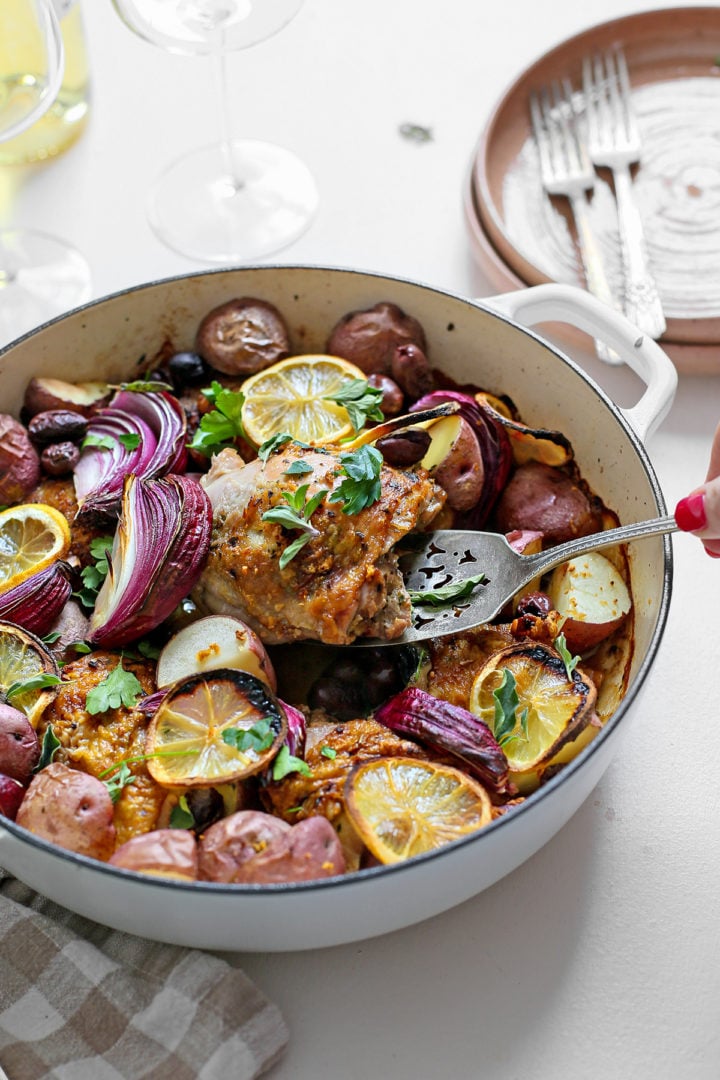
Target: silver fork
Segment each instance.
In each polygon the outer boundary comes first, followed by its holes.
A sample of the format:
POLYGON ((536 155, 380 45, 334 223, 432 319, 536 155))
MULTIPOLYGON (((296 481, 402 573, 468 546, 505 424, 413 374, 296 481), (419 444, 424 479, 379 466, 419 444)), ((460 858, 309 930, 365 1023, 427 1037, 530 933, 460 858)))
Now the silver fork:
MULTIPOLYGON (((578 244, 588 290, 611 307, 617 307, 608 282, 601 255, 589 218, 586 193, 594 188, 595 180, 594 170, 578 128, 578 115, 569 80, 565 79, 553 81, 550 87, 543 87, 537 93, 531 92, 529 100, 532 128, 539 155, 542 183, 547 193, 568 198, 576 225, 578 244)), ((620 363, 620 359, 603 341, 595 340, 595 349, 599 358, 610 363, 620 363)))
POLYGON ((607 166, 612 172, 618 216, 618 228, 624 276, 624 311, 629 320, 653 338, 661 337, 667 327, 656 283, 650 269, 642 219, 634 195, 630 166, 640 161, 642 148, 640 134, 631 98, 631 90, 626 60, 621 49, 616 47, 602 54, 597 53, 583 60, 583 90, 587 128, 588 151, 595 166, 607 166))

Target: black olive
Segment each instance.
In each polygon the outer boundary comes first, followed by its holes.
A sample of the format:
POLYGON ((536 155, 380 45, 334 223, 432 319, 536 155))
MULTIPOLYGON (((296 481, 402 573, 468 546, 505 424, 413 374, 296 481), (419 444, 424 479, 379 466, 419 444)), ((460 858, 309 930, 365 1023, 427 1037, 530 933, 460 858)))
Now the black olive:
POLYGON ((168 369, 176 388, 202 383, 208 380, 207 368, 201 356, 195 352, 186 351, 174 354, 168 361, 168 369))
POLYGON ((518 616, 529 615, 543 617, 547 615, 552 608, 552 603, 549 597, 545 594, 541 592, 533 592, 523 595, 517 605, 516 611, 518 616))

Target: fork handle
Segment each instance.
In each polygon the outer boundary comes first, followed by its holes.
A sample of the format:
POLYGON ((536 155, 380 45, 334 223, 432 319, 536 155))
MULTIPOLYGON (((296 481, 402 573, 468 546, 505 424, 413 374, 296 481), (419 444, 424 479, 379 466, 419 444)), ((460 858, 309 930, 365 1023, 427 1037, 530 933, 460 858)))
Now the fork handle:
POLYGON ((520 557, 527 562, 527 581, 532 580, 536 577, 549 571, 571 559, 606 547, 644 537, 670 533, 678 530, 678 526, 673 516, 667 516, 622 526, 599 533, 581 537, 534 555, 520 557))
POLYGON ((612 168, 618 217, 618 225, 624 275, 624 311, 629 320, 655 340, 666 331, 666 323, 656 283, 650 270, 643 225, 633 190, 633 183, 629 166, 617 166, 612 168))
MULTIPOLYGON (((585 193, 568 196, 570 202, 577 231, 578 243, 588 290, 598 299, 613 308, 617 308, 606 274, 602 257, 589 217, 585 193)), ((612 364, 622 364, 622 358, 603 341, 595 338, 595 350, 599 359, 612 364)))

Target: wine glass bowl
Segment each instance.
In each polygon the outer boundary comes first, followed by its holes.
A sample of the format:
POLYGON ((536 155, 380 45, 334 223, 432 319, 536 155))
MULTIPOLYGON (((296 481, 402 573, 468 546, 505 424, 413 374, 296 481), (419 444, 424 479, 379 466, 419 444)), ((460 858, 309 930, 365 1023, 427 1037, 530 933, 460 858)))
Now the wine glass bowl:
POLYGON ((121 20, 141 38, 169 52, 212 56, 215 69, 218 106, 219 142, 190 151, 166 167, 148 193, 148 219, 157 236, 171 249, 195 259, 221 264, 251 260, 281 250, 303 234, 314 216, 318 201, 317 188, 308 167, 292 151, 270 142, 232 138, 227 93, 227 54, 255 45, 281 30, 299 10, 304 0, 112 0, 121 20))

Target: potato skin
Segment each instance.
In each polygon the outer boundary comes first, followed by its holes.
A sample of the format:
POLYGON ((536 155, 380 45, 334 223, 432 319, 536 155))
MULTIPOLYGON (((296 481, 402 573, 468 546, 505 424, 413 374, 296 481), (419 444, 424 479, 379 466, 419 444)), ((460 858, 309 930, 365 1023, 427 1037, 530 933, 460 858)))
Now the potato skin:
POLYGON ((4 703, 0 703, 0 772, 26 786, 29 782, 40 755, 40 744, 36 733, 24 713, 4 703))
POLYGON ((17 823, 36 835, 66 849, 106 862, 113 853, 116 835, 113 820, 113 805, 106 786, 94 777, 59 763, 52 763, 35 776, 28 788, 17 815, 17 823))
POLYGON ((270 845, 274 841, 290 831, 291 826, 277 817, 258 811, 237 811, 211 826, 200 839, 199 852, 199 879, 229 883, 247 879, 240 876, 244 864, 270 845))
POLYGON ((459 512, 467 512, 475 506, 480 498, 485 480, 485 470, 478 440, 469 423, 463 418, 460 422, 458 434, 447 455, 431 472, 431 476, 447 494, 447 503, 453 509, 459 512))
POLYGON ((109 860, 111 865, 134 871, 191 881, 196 880, 198 875, 198 855, 196 839, 190 830, 168 828, 155 830, 132 838, 117 848, 109 860))
POLYGON ((576 537, 588 535, 602 529, 601 511, 588 497, 579 485, 566 473, 538 462, 531 462, 517 468, 500 497, 494 515, 496 529, 504 533, 520 530, 542 531, 545 546, 558 544, 576 537))
POLYGON ((196 335, 196 350, 203 360, 214 369, 229 375, 247 375, 257 372, 286 357, 289 353, 289 334, 284 320, 277 308, 265 301, 246 297, 232 300, 210 311, 201 322, 196 335))
POLYGON ((23 425, 7 414, 0 414, 0 504, 22 503, 40 480, 40 465, 39 456, 23 425))
POLYGON ((278 818, 255 811, 241 811, 215 824, 205 833, 200 842, 200 875, 201 879, 241 884, 265 884, 310 880, 344 873, 345 861, 337 834, 328 820, 321 816, 310 817, 292 826, 278 818))
POLYGON ((402 381, 392 372, 393 360, 397 346, 414 345, 425 354, 427 350, 425 334, 421 324, 393 303, 379 303, 370 309, 348 313, 336 325, 331 332, 326 349, 328 353, 349 360, 367 374, 391 375, 402 387, 402 381))

